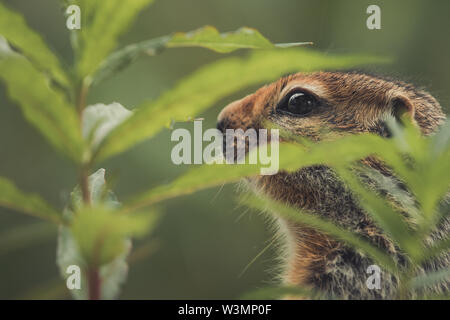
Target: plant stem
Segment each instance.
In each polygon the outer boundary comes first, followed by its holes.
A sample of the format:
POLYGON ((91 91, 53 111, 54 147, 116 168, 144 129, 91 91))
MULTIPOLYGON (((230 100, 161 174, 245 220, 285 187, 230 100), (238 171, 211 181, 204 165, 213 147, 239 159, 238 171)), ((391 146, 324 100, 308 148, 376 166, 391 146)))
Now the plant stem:
MULTIPOLYGON (((91 262, 87 269, 88 295, 89 300, 100 300, 101 296, 101 278, 99 272, 99 268, 97 264, 91 262)), ((80 172, 80 186, 84 205, 91 205, 91 199, 89 183, 89 176, 91 164, 90 159, 81 165, 80 172)), ((86 101, 89 88, 85 80, 81 80, 77 89, 77 99, 76 103, 79 117, 80 130, 82 130, 83 124, 83 112, 86 106, 86 101)))
POLYGON ((88 85, 82 80, 79 85, 79 89, 78 90, 79 94, 77 96, 77 107, 79 115, 80 122, 80 126, 82 125, 82 121, 83 117, 82 118, 84 108, 86 107, 86 102, 88 91, 88 85))
MULTIPOLYGON (((85 80, 80 80, 77 90, 77 103, 76 101, 79 116, 79 120, 80 128, 82 128, 83 124, 83 112, 86 106, 86 102, 88 91, 88 86, 85 80)), ((82 193, 83 202, 88 205, 91 203, 91 199, 89 189, 89 184, 88 180, 89 174, 89 168, 90 166, 88 162, 82 165, 80 172, 80 185, 82 193)))
POLYGON ((91 203, 91 199, 89 187, 89 170, 88 166, 83 166, 81 170, 80 177, 80 186, 82 194, 83 201, 85 205, 90 205, 91 203))
POLYGON ((98 267, 93 267, 88 270, 88 275, 89 295, 89 300, 100 300, 101 295, 100 294, 101 284, 101 280, 98 267))

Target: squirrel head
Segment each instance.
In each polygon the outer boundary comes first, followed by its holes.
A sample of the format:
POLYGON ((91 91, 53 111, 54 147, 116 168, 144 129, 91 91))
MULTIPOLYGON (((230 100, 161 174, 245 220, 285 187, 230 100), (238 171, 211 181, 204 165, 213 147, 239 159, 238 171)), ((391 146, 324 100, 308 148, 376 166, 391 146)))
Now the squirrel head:
POLYGON ((445 118, 438 102, 429 94, 410 85, 401 82, 384 79, 359 73, 323 72, 315 73, 298 73, 284 77, 273 83, 265 86, 240 100, 231 103, 223 109, 218 118, 218 129, 258 129, 263 128, 267 122, 286 130, 292 134, 308 138, 312 140, 322 140, 324 132, 346 133, 374 132, 384 136, 388 135, 385 121, 387 117, 393 116, 400 122, 405 112, 411 120, 419 126, 424 134, 432 133, 445 118))
MULTIPOLYGON (((420 128, 421 132, 425 135, 431 134, 446 119, 438 102, 430 94, 405 83, 358 73, 326 72, 300 73, 284 77, 225 107, 218 117, 218 129, 225 133, 227 129, 269 129, 272 125, 293 135, 306 138, 312 141, 331 139, 339 135, 371 132, 389 138, 390 133, 386 123, 387 118, 395 118, 397 122, 410 121, 420 128)), ((370 217, 362 210, 350 191, 340 180, 331 168, 321 165, 316 165, 288 173, 283 171, 271 176, 258 176, 247 179, 248 185, 258 193, 261 192, 273 198, 326 218, 347 229, 356 232, 391 254, 396 255, 396 250, 389 238, 380 231, 370 217)), ((278 219, 281 232, 287 236, 287 262, 283 271, 285 283, 296 285, 297 284, 327 288, 332 292, 349 296, 353 289, 348 289, 343 283, 356 283, 354 277, 344 278, 344 274, 354 275, 358 273, 361 292, 366 292, 368 297, 376 297, 375 293, 364 290, 366 275, 364 266, 371 263, 367 258, 361 256, 323 234, 292 221, 278 219)), ((370 157, 362 161, 367 165, 387 176, 391 176, 390 171, 377 160, 370 157)))

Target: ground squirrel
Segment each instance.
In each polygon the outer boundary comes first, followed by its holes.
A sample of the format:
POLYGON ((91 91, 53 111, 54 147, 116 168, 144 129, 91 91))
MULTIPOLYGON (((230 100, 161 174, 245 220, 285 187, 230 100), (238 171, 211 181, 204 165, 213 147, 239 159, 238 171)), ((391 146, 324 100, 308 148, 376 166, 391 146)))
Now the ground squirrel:
MULTIPOLYGON (((318 72, 314 73, 299 73, 284 77, 225 107, 218 117, 218 129, 261 129, 266 120, 292 133, 316 141, 321 140, 321 131, 325 127, 335 132, 357 133, 362 132, 373 132, 385 137, 391 136, 385 121, 387 116, 398 117, 406 112, 425 135, 432 134, 445 119, 445 115, 436 99, 426 92, 406 83, 355 72, 318 72)), ((381 278, 381 289, 369 290, 366 285, 368 266, 374 264, 370 259, 357 251, 316 231, 293 222, 276 218, 286 239, 286 260, 282 273, 285 284, 308 286, 321 289, 331 296, 349 299, 376 299, 393 298, 397 282, 395 277, 383 271, 381 278)), ((337 224, 361 235, 394 256, 399 264, 404 263, 405 259, 394 245, 375 225, 369 216, 359 206, 349 190, 337 177, 333 170, 325 166, 318 165, 304 168, 294 173, 281 172, 272 176, 260 176, 250 179, 250 185, 256 190, 309 212, 332 220, 337 224)), ((423 266, 422 272, 450 267, 450 254, 446 253, 434 262, 423 266)), ((394 179, 389 170, 374 159, 368 158, 364 162, 387 177, 394 179)), ((445 220, 429 241, 447 237, 450 230, 450 222, 445 220)), ((450 283, 444 283, 429 289, 436 293, 448 293, 450 283)))

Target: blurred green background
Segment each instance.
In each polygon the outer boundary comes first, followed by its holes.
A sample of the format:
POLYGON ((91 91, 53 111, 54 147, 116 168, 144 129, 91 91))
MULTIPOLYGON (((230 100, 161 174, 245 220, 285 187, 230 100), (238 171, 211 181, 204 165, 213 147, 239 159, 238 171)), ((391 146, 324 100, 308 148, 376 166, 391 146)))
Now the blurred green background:
MULTIPOLYGON (((395 62, 387 66, 368 67, 369 71, 389 75, 424 87, 439 100, 447 112, 450 99, 450 60, 449 21, 450 2, 446 0, 426 1, 292 0, 158 0, 140 15, 129 33, 122 37, 122 45, 180 31, 188 31, 207 24, 214 25, 221 31, 235 30, 241 26, 254 27, 274 42, 314 41, 316 49, 331 53, 370 53, 393 57, 395 62), (366 29, 366 9, 371 3, 381 6, 382 30, 366 29)), ((135 247, 131 260, 129 278, 120 297, 127 299, 205 299, 236 298, 247 291, 270 284, 275 280, 276 250, 272 245, 242 274, 247 265, 271 242, 274 232, 264 217, 239 205, 236 200, 238 191, 235 186, 224 186, 166 202, 161 207, 164 214, 155 233, 134 243, 135 247)), ((56 232, 51 226, 34 219, 0 208, 0 299, 29 298, 69 298, 55 264, 56 232)), ((77 173, 70 163, 56 154, 36 131, 22 119, 20 109, 7 99, 4 86, 0 83, 0 175, 15 181, 21 189, 39 193, 56 206, 62 208, 76 181, 77 173)), ((89 104, 119 102, 129 108, 157 96, 200 66, 226 56, 201 49, 167 49, 160 56, 144 58, 123 72, 92 90, 88 100, 89 104)), ((150 142, 143 143, 103 164, 120 200, 134 193, 172 180, 189 168, 173 165, 170 159, 171 143, 168 129, 150 142)), ((0 0, 25 15, 29 25, 40 32, 55 51, 70 63, 72 57, 68 35, 59 0, 0 0)), ((229 102, 251 92, 256 88, 249 88, 220 102, 204 114, 204 127, 214 127, 217 113, 229 102)), ((237 55, 247 54, 241 50, 237 55)))

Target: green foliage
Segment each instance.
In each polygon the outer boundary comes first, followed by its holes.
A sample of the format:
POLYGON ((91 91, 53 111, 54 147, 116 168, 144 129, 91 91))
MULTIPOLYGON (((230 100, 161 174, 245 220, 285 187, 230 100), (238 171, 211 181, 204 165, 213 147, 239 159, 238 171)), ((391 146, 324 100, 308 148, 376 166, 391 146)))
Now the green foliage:
POLYGON ((129 65, 142 55, 155 55, 161 52, 166 48, 189 47, 200 47, 207 48, 220 53, 228 53, 235 50, 247 48, 258 49, 272 49, 278 47, 288 47, 305 45, 310 43, 299 43, 273 44, 256 30, 249 28, 242 28, 234 32, 224 33, 220 34, 217 29, 211 26, 206 26, 196 30, 186 33, 178 33, 153 39, 130 45, 113 53, 104 60, 94 78, 93 85, 102 81, 113 74, 129 65))
MULTIPOLYGON (((113 298, 118 295, 120 286, 126 279, 127 268, 126 259, 131 249, 130 238, 149 232, 157 216, 152 209, 145 214, 125 215, 111 191, 106 186, 103 168, 89 177, 94 160, 101 160, 129 148, 135 143, 151 137, 173 119, 171 113, 180 113, 174 120, 189 118, 204 110, 215 101, 242 87, 276 77, 286 69, 280 60, 277 67, 270 63, 268 58, 254 57, 244 61, 234 59, 216 63, 196 73, 155 103, 147 103, 135 114, 118 104, 85 106, 90 86, 101 81, 135 60, 139 54, 160 52, 163 48, 183 46, 199 46, 223 52, 241 48, 274 48, 271 43, 255 30, 245 28, 233 33, 221 35, 211 27, 199 29, 192 35, 178 33, 126 47, 111 54, 117 44, 119 36, 124 33, 140 11, 152 2, 151 0, 110 1, 90 0, 65 0, 63 5, 78 4, 81 8, 83 24, 81 30, 71 30, 71 41, 74 51, 74 64, 65 72, 60 62, 37 33, 30 29, 21 15, 0 4, 0 77, 6 84, 9 95, 21 108, 26 119, 39 130, 55 149, 72 160, 80 170, 80 182, 73 192, 63 215, 35 195, 23 194, 10 182, 2 178, 0 182, 0 205, 49 220, 59 225, 57 261, 63 278, 68 277, 67 266, 76 265, 83 267, 82 290, 71 290, 75 298, 113 298), (222 80, 228 83, 239 74, 237 69, 250 60, 252 68, 247 71, 253 72, 264 63, 268 63, 264 77, 259 79, 254 75, 236 85, 220 90, 222 80), (227 77, 218 77, 212 86, 205 86, 201 83, 210 81, 216 73, 222 74, 230 65, 234 68, 227 77), (153 126, 143 125, 152 111, 167 109, 160 117, 152 120, 153 126), (179 107, 173 107, 172 94, 176 99, 191 100, 190 104, 179 107), (131 136, 126 130, 135 126, 136 134, 131 136)), ((322 58, 322 63, 333 65, 334 60, 322 58)), ((180 187, 184 188, 191 182, 188 178, 180 187)), ((285 59, 278 57, 271 53, 272 59, 285 59)), ((299 52, 301 59, 306 54, 315 54, 299 52)), ((285 44, 281 47, 288 47, 292 44, 285 44)))
POLYGON ((309 226, 317 230, 321 231, 354 247, 366 253, 386 269, 392 272, 396 273, 396 269, 395 264, 388 255, 359 236, 351 232, 336 226, 334 223, 310 214, 306 213, 300 211, 270 200, 264 197, 256 198, 243 199, 243 203, 253 208, 263 211, 268 210, 272 212, 275 212, 281 216, 292 221, 296 221, 303 225, 309 226))
POLYGON ((67 75, 64 71, 59 60, 47 46, 39 34, 30 29, 21 15, 7 8, 4 4, 0 3, 0 34, 23 53, 29 60, 33 62, 36 67, 40 70, 50 74, 52 78, 64 86, 68 86, 70 82, 67 75))
POLYGON ((135 114, 111 132, 104 142, 96 156, 96 160, 100 161, 125 150, 137 143, 152 137, 162 129, 167 126, 173 121, 186 121, 200 113, 217 101, 240 89, 253 85, 273 80, 288 72, 297 71, 309 71, 318 70, 323 68, 338 69, 348 68, 369 63, 381 63, 387 60, 371 56, 332 56, 308 50, 287 50, 256 52, 246 58, 232 58, 224 59, 201 68, 183 80, 173 89, 164 94, 155 101, 143 103, 137 110, 135 114), (152 126, 148 125, 151 120, 152 126))
POLYGON ((26 119, 31 123, 47 138, 52 145, 75 162, 80 162, 83 154, 83 142, 81 137, 76 113, 66 100, 63 94, 51 87, 47 77, 42 73, 28 60, 22 56, 14 53, 4 46, 0 50, 0 78, 6 83, 10 97, 20 106, 26 119))
MULTIPOLYGON (((92 2, 87 8, 89 23, 83 26, 81 33, 78 37, 79 41, 78 46, 79 62, 77 66, 78 76, 82 79, 93 75, 98 68, 105 57, 116 47, 118 37, 126 31, 131 22, 142 9, 154 1, 152 0, 128 0, 130 1, 114 0, 104 1, 98 0, 82 1, 83 3, 92 2)), ((84 8, 82 2, 81 7, 84 8)))
POLYGON ((442 282, 443 281, 448 281, 450 278, 450 270, 448 267, 447 269, 441 270, 417 277, 413 279, 412 280, 411 286, 414 288, 421 288, 431 286, 442 282))
MULTIPOLYGON (((220 34, 217 29, 211 26, 204 26, 206 27, 187 33, 175 33, 167 45, 169 47, 193 47, 198 46, 207 48, 220 53, 228 53, 238 49, 246 48, 261 49, 272 49, 278 46, 273 44, 255 29, 244 27, 234 32, 220 34)), ((297 45, 310 44, 308 43, 298 43, 297 45)))
MULTIPOLYGON (((444 145, 449 141, 443 136, 449 132, 447 122, 436 135, 426 137, 422 137, 418 129, 411 125, 407 125, 402 129, 391 123, 392 130, 395 134, 393 139, 386 139, 370 134, 353 135, 322 143, 301 145, 289 143, 280 145, 280 168, 289 171, 294 171, 306 166, 321 164, 333 167, 359 200, 361 205, 380 227, 406 255, 410 261, 406 269, 399 267, 394 259, 356 234, 336 226, 332 222, 273 201, 260 195, 258 199, 253 197, 243 200, 244 204, 263 211, 269 210, 281 216, 321 231, 365 253, 386 270, 399 276, 401 280, 399 292, 406 292, 448 279, 448 270, 442 270, 432 274, 414 278, 415 272, 424 262, 432 260, 450 249, 450 242, 448 238, 429 245, 427 239, 438 224, 449 214, 448 207, 441 212, 440 205, 450 185, 450 178, 447 170, 450 159, 449 147, 444 145), (383 183, 377 187, 390 191, 394 201, 388 199, 376 193, 361 181, 361 173, 374 174, 360 165, 359 160, 369 156, 377 156, 393 169, 400 168, 400 177, 415 177, 406 185, 418 202, 406 198, 404 189, 394 188, 388 183, 383 183), (441 195, 439 199, 435 194, 426 194, 433 198, 433 206, 428 213, 422 203, 429 203, 429 199, 417 196, 414 191, 430 188, 441 195), (431 168, 441 174, 433 180, 427 178, 431 168), (434 157, 427 156, 433 150, 438 150, 434 157), (328 156, 333 149, 333 157, 328 156), (407 216, 403 217, 403 212, 408 212, 407 216), (437 192, 436 183, 441 189, 437 192)), ((252 176, 258 174, 260 166, 240 166, 206 165, 194 169, 169 184, 144 192, 125 203, 125 211, 137 208, 213 186, 235 181, 244 176, 252 176)), ((274 291, 268 290, 268 297, 272 297, 274 291)))
MULTIPOLYGON (((70 226, 60 226, 57 253, 57 260, 61 275, 65 278, 69 275, 66 272, 68 266, 75 265, 82 267, 82 279, 87 279, 92 269, 99 270, 99 285, 102 299, 111 299, 117 297, 121 285, 126 279, 128 267, 126 261, 131 249, 130 236, 140 236, 146 233, 156 225, 158 215, 153 211, 143 214, 124 215, 117 210, 120 205, 111 191, 107 189, 104 169, 99 169, 96 173, 92 174, 89 179, 91 206, 86 206, 83 202, 80 188, 76 187, 71 196, 71 204, 65 211, 65 218, 70 226)), ((81 290, 70 290, 75 298, 84 299, 90 297, 87 289, 88 284, 84 282, 81 290)))
POLYGON ((55 209, 41 198, 38 195, 25 193, 21 192, 13 183, 2 177, 0 177, 0 205, 18 211, 57 223, 62 221, 61 216, 56 209, 55 209))

